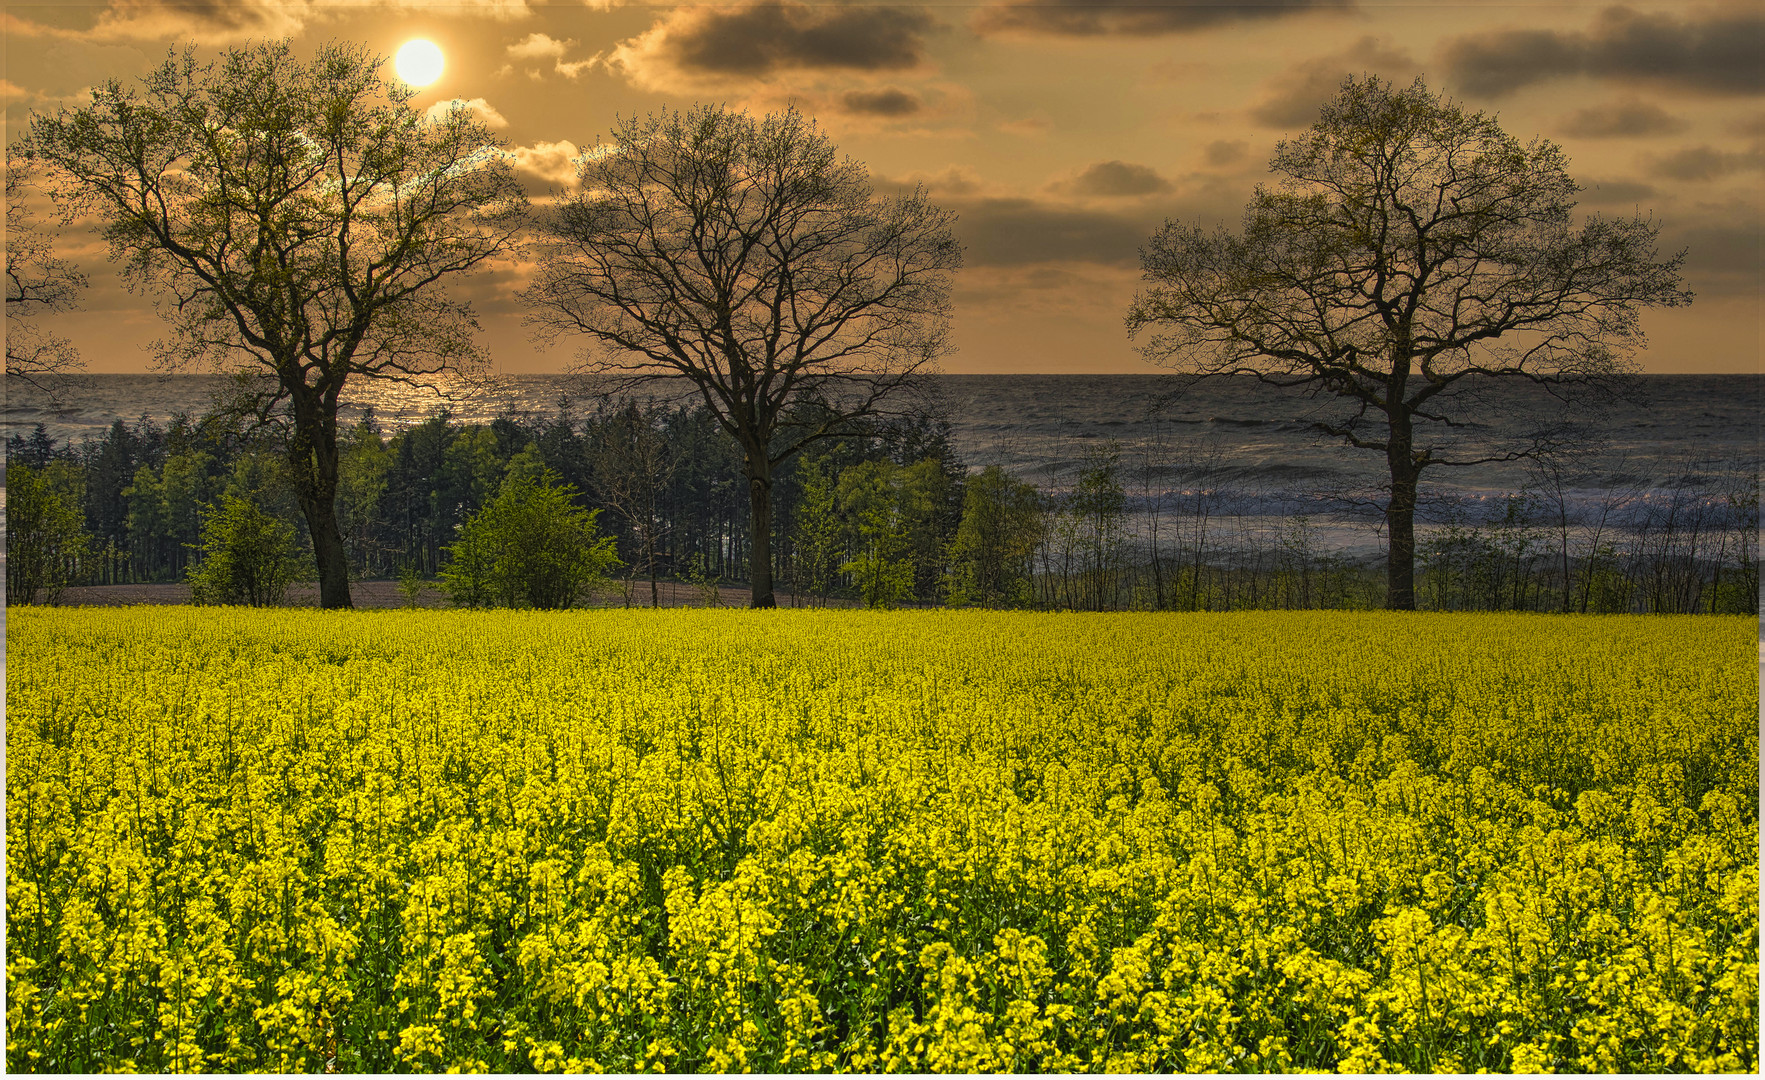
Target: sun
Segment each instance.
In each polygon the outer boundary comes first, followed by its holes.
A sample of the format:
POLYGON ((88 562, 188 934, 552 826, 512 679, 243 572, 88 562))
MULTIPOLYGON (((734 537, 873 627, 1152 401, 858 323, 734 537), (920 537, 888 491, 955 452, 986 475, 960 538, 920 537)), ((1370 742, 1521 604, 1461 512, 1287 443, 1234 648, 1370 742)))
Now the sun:
POLYGON ((397 52, 394 62, 398 76, 405 82, 415 87, 427 86, 439 78, 445 66, 445 58, 439 47, 427 39, 415 39, 405 43, 397 52))

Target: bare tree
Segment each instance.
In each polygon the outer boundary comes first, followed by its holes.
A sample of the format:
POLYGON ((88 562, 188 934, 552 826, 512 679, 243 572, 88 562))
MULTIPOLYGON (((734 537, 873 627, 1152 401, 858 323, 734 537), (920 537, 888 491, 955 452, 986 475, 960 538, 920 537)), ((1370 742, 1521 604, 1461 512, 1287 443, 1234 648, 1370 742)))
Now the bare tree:
POLYGON ((1419 79, 1408 91, 1371 77, 1347 81, 1307 133, 1279 144, 1270 167, 1283 177, 1275 187, 1258 187, 1238 235, 1168 222, 1141 253, 1148 288, 1137 296, 1126 318, 1131 333, 1155 329, 1146 354, 1198 376, 1236 374, 1347 399, 1346 418, 1318 423, 1323 432, 1386 458, 1390 480, 1384 509, 1389 541, 1386 607, 1414 609, 1415 497, 1422 470, 1434 465, 1469 465, 1528 456, 1537 446, 1459 454, 1448 437, 1465 409, 1478 407, 1469 389, 1485 381, 1530 382, 1554 389, 1600 383, 1626 370, 1628 352, 1641 344, 1640 307, 1689 303, 1678 276, 1684 253, 1661 261, 1656 254, 1657 224, 1644 218, 1571 220, 1576 190, 1560 148, 1543 139, 1522 145, 1489 118, 1432 95, 1419 79))
POLYGON ((447 296, 441 285, 511 251, 525 219, 526 200, 489 131, 462 108, 431 121, 410 106, 411 88, 379 77, 383 61, 357 46, 331 43, 302 64, 283 41, 228 50, 213 64, 198 64, 192 48, 172 55, 131 90, 114 81, 94 89, 90 106, 32 118, 25 152, 54 166, 52 192, 70 208, 98 214, 113 254, 134 284, 168 298, 162 310, 174 330, 159 352, 170 367, 202 361, 258 373, 258 412, 285 418, 285 457, 312 539, 323 607, 351 607, 347 558, 334 504, 339 476, 337 408, 346 387, 357 377, 425 384, 435 375, 480 364, 470 307, 447 296))
POLYGON ((775 468, 804 446, 907 403, 937 359, 948 352, 949 289, 962 252, 951 232, 952 217, 918 192, 886 199, 874 197, 863 165, 838 156, 832 143, 794 109, 756 119, 715 106, 620 121, 610 141, 588 151, 578 164, 582 191, 564 200, 547 224, 548 247, 528 293, 542 337, 581 333, 596 347, 583 369, 613 378, 616 389, 655 379, 683 378, 741 447, 750 494, 752 607, 775 607, 771 562, 772 492, 775 468), (812 398, 827 404, 817 423, 793 428, 786 419, 791 404, 812 398))
POLYGON ((84 366, 76 348, 67 338, 46 332, 39 321, 42 317, 74 310, 80 292, 90 284, 85 274, 53 253, 52 237, 30 213, 27 204, 31 189, 29 161, 8 149, 5 187, 6 209, 6 378, 20 380, 53 396, 60 388, 61 376, 84 366))
POLYGON ((678 463, 659 425, 665 409, 661 406, 642 407, 636 400, 628 400, 598 417, 591 429, 589 452, 594 489, 599 498, 626 522, 641 556, 629 564, 634 575, 641 571, 649 578, 652 608, 659 607, 659 588, 656 574, 658 547, 665 523, 659 510, 662 493, 678 463))

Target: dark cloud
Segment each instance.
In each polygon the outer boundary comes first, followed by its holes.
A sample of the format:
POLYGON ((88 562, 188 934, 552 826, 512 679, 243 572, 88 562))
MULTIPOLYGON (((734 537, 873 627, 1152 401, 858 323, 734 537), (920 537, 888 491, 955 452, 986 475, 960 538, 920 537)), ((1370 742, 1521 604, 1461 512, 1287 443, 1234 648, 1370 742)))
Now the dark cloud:
POLYGON ((1699 218, 1682 227, 1663 228, 1659 244, 1663 251, 1687 250, 1685 273, 1688 283, 1699 295, 1757 297, 1762 271, 1762 243, 1765 239, 1756 209, 1741 203, 1730 207, 1709 207, 1699 218))
POLYGON ((1684 130, 1688 126, 1685 120, 1652 103, 1632 100, 1609 103, 1582 109, 1565 119, 1562 130, 1567 135, 1585 138, 1620 138, 1672 133, 1684 130))
MULTIPOLYGON (((79 38, 88 41, 157 41, 194 39, 205 45, 219 45, 254 39, 297 36, 311 24, 335 17, 339 5, 333 0, 108 0, 90 30, 74 34, 64 29, 37 26, 19 21, 10 24, 13 29, 79 38)), ((452 16, 478 16, 512 21, 530 15, 526 0, 452 0, 440 10, 452 16)), ((406 6, 398 3, 385 3, 386 8, 406 6)))
POLYGON ((1664 178, 1687 181, 1705 181, 1714 180, 1737 172, 1760 168, 1765 162, 1758 146, 1746 152, 1727 152, 1705 145, 1680 150, 1670 154, 1650 157, 1649 161, 1651 173, 1664 178))
POLYGON ((919 189, 940 197, 958 197, 978 195, 986 185, 971 168, 953 165, 936 174, 915 173, 900 177, 874 176, 872 180, 874 190, 879 194, 909 194, 919 189))
POLYGON ((897 88, 886 88, 872 91, 860 90, 848 91, 841 96, 840 103, 847 112, 889 118, 905 117, 920 112, 924 103, 915 95, 897 88))
POLYGON ((1765 112, 1736 122, 1730 126, 1729 130, 1735 134, 1757 138, 1765 138, 1765 112))
POLYGON ((1139 196, 1171 191, 1171 184, 1148 166, 1113 160, 1091 165, 1070 180, 1055 185, 1056 189, 1074 194, 1111 197, 1139 196))
POLYGON ((1020 266, 1025 264, 1082 262, 1107 265, 1138 266, 1140 250, 1158 223, 1116 214, 1049 205, 1022 198, 991 198, 950 206, 958 212, 957 235, 964 244, 966 266, 1020 266))
POLYGON ((1466 93, 1494 98, 1551 78, 1578 75, 1661 84, 1713 94, 1757 94, 1761 92, 1761 49, 1765 39, 1765 13, 1744 9, 1683 17, 1639 13, 1621 6, 1604 10, 1589 31, 1505 30, 1460 37, 1448 43, 1441 54, 1454 86, 1466 93))
POLYGON ((1144 0, 1138 3, 1123 3, 1118 0, 1007 0, 982 8, 971 25, 980 33, 1020 32, 1074 36, 1171 34, 1190 32, 1227 24, 1274 19, 1317 11, 1347 11, 1355 6, 1354 0, 1144 0))
POLYGON ((1211 143, 1205 148, 1204 155, 1206 161, 1209 165, 1218 167, 1231 165, 1245 158, 1249 151, 1247 142, 1240 140, 1218 140, 1211 143))
POLYGON ((281 21, 279 8, 287 6, 262 0, 238 0, 222 3, 161 2, 157 0, 112 0, 103 16, 103 21, 119 23, 140 21, 164 15, 175 16, 194 28, 207 28, 219 31, 262 30, 279 26, 281 21))
POLYGON ((689 73, 753 77, 790 69, 901 70, 918 66, 923 56, 923 36, 934 23, 925 9, 896 7, 811 7, 799 4, 761 4, 726 8, 680 8, 641 38, 651 55, 689 73))
POLYGON ((1284 129, 1307 126, 1318 119, 1320 105, 1335 96, 1346 77, 1377 74, 1398 83, 1407 84, 1412 76, 1419 73, 1417 61, 1403 49, 1389 46, 1376 37, 1366 36, 1342 52, 1316 58, 1298 65, 1270 81, 1264 93, 1250 109, 1251 118, 1265 127, 1284 129))

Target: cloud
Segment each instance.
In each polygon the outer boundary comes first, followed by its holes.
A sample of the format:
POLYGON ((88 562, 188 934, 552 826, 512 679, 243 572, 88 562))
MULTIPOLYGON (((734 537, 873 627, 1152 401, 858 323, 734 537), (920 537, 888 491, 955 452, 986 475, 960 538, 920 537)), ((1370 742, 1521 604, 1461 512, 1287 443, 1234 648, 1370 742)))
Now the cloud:
POLYGON ((1627 82, 1663 84, 1684 90, 1723 95, 1748 95, 1762 92, 1760 54, 1765 35, 1765 13, 1747 7, 1681 17, 1668 14, 1644 14, 1625 7, 1606 8, 1587 32, 1511 29, 1459 37, 1447 43, 1441 54, 1454 86, 1466 93, 1496 99, 1523 87, 1554 78, 1582 75, 1627 82))
POLYGON ((1163 193, 1171 190, 1172 185, 1153 169, 1147 166, 1112 160, 1092 164, 1072 178, 1052 185, 1053 190, 1082 196, 1127 197, 1163 193))
POLYGON ((1365 36, 1343 51, 1315 58, 1297 65, 1268 82, 1263 93, 1249 109, 1250 117, 1262 126, 1283 129, 1307 126, 1317 120, 1321 105, 1336 96, 1345 78, 1371 73, 1401 84, 1407 84, 1412 76, 1419 73, 1419 63, 1403 48, 1387 45, 1377 37, 1365 36))
POLYGON ((1567 135, 1586 138, 1625 138, 1678 132, 1688 127, 1687 122, 1652 103, 1632 99, 1626 101, 1612 102, 1581 109, 1564 120, 1562 130, 1567 135))
POLYGON ((845 92, 840 99, 840 105, 848 113, 874 116, 893 119, 910 116, 921 111, 925 103, 917 96, 899 88, 889 87, 875 90, 854 90, 845 92))
POLYGON ((544 33, 535 32, 506 48, 507 55, 519 59, 547 58, 560 59, 568 49, 576 44, 575 39, 561 40, 555 39, 544 33))
MULTIPOLYGON (((506 47, 506 55, 519 60, 552 60, 554 71, 574 80, 601 61, 598 54, 580 61, 567 61, 563 59, 568 50, 578 44, 575 39, 560 40, 540 32, 533 32, 525 38, 506 47)), ((539 69, 529 69, 529 74, 535 78, 543 77, 539 69)))
POLYGON ((1071 263, 1076 262, 1121 266, 1139 264, 1138 252, 1157 224, 1120 214, 1039 203, 1028 198, 985 198, 951 206, 959 213, 955 232, 964 245, 966 266, 1016 266, 1041 262, 1071 263))
POLYGON ((241 0, 229 3, 197 4, 165 2, 161 0, 113 0, 99 16, 89 35, 96 40, 152 40, 195 36, 205 42, 233 42, 255 37, 290 37, 302 30, 313 13, 311 5, 300 0, 288 3, 271 0, 241 0))
POLYGON ((1638 181, 1610 180, 1587 183, 1577 197, 1581 202, 1598 205, 1635 204, 1656 197, 1659 192, 1652 185, 1638 181))
POLYGON ((1209 144, 1204 150, 1205 161, 1211 166, 1220 167, 1232 165, 1244 159, 1249 153, 1248 143, 1243 140, 1217 140, 1209 144))
POLYGON ((456 98, 449 101, 437 102, 426 110, 425 116, 431 120, 438 120, 444 117, 455 107, 478 113, 485 124, 493 128, 508 127, 509 121, 493 106, 485 99, 480 97, 468 100, 456 98))
POLYGON ((828 7, 762 2, 728 7, 682 7, 668 14, 643 34, 619 44, 608 61, 641 85, 656 88, 734 80, 768 79, 793 71, 885 72, 911 70, 924 61, 924 36, 935 26, 931 14, 923 7, 828 7))
POLYGON ((1740 152, 1721 151, 1706 144, 1663 155, 1650 155, 1647 159, 1651 174, 1665 178, 1686 181, 1710 181, 1738 172, 1765 167, 1765 155, 1759 146, 1740 152))
POLYGON ((970 25, 981 34, 1022 33, 1073 36, 1174 34, 1198 31, 1217 26, 1259 20, 1268 20, 1320 11, 1346 11, 1354 8, 1354 0, 1142 0, 1138 3, 1124 3, 1119 0, 1005 0, 982 8, 970 25))
POLYGON ((935 174, 916 172, 897 177, 873 176, 873 189, 880 194, 904 194, 913 192, 917 188, 923 188, 928 194, 942 198, 953 197, 968 197, 1001 190, 985 181, 974 169, 965 166, 953 165, 935 174))
POLYGON ((1757 298, 1765 246, 1758 206, 1751 199, 1721 204, 1703 204, 1661 229, 1660 248, 1664 251, 1687 250, 1685 272, 1688 282, 1700 296, 1733 296, 1757 298))
POLYGON ((77 31, 33 23, 9 14, 5 23, 8 35, 59 37, 89 42, 198 40, 207 45, 231 44, 254 39, 295 36, 311 24, 363 9, 440 11, 453 16, 484 17, 507 21, 524 18, 532 13, 527 0, 453 0, 444 8, 432 8, 428 0, 209 0, 110 0, 91 28, 77 31))
POLYGON ((1765 112, 1733 122, 1728 128, 1731 133, 1756 138, 1765 138, 1765 112))
POLYGON ((541 141, 531 146, 516 146, 507 152, 513 160, 513 166, 517 171, 539 178, 557 186, 570 186, 575 183, 577 174, 575 160, 581 152, 568 139, 555 142, 541 141))

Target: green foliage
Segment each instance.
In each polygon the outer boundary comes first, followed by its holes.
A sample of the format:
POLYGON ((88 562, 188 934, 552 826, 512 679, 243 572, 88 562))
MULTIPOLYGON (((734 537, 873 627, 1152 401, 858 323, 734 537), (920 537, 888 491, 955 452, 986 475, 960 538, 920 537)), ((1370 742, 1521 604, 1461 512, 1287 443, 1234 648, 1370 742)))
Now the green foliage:
POLYGON ((37 470, 15 462, 6 471, 6 575, 7 603, 12 604, 52 603, 58 599, 91 546, 91 538, 86 532, 76 496, 59 489, 51 470, 37 470))
POLYGON ((193 604, 242 604, 257 607, 282 605, 289 586, 303 567, 303 560, 296 556, 294 527, 266 512, 254 501, 227 493, 218 506, 210 505, 203 520, 199 547, 203 561, 187 570, 193 604))
POLYGON ((398 587, 403 601, 402 606, 408 608, 416 608, 424 591, 428 588, 422 577, 420 570, 413 564, 407 563, 400 569, 398 587))
POLYGON ((843 551, 842 534, 846 531, 839 512, 836 481, 826 457, 806 455, 798 462, 797 473, 801 494, 796 510, 796 588, 824 601, 833 587, 838 575, 843 551))
POLYGON ((890 608, 912 597, 913 566, 909 556, 909 528, 912 513, 917 504, 911 488, 903 483, 903 469, 887 461, 866 461, 845 469, 838 478, 839 502, 852 521, 856 539, 852 558, 839 568, 851 576, 863 602, 869 608, 890 608))
POLYGON ((440 573, 455 605, 475 608, 490 606, 560 609, 568 608, 619 564, 612 538, 597 535, 598 510, 585 510, 574 505, 575 487, 560 483, 549 469, 533 474, 512 466, 496 499, 461 525, 458 540, 447 548, 451 560, 440 573))
POLYGON ((384 505, 393 458, 371 417, 366 416, 339 439, 339 469, 336 505, 340 529, 350 553, 353 571, 357 576, 368 576, 379 534, 384 527, 384 505))
POLYGON ((962 517, 950 549, 949 603, 953 606, 1009 607, 1026 605, 1031 599, 1032 559, 1042 536, 1041 500, 1034 486, 1016 479, 994 464, 966 482, 962 517))
POLYGON ((714 608, 721 606, 719 576, 708 569, 707 562, 702 553, 693 555, 687 570, 686 577, 687 583, 692 586, 699 607, 714 608))

